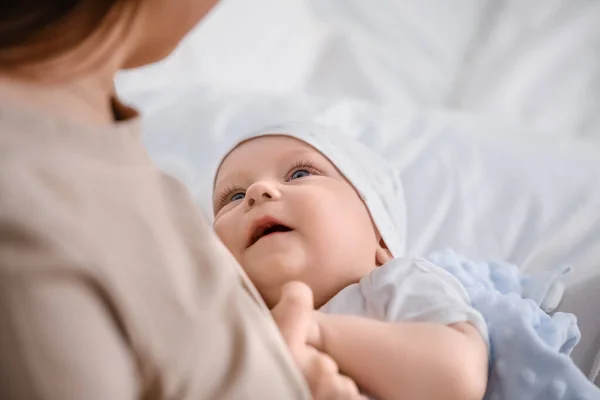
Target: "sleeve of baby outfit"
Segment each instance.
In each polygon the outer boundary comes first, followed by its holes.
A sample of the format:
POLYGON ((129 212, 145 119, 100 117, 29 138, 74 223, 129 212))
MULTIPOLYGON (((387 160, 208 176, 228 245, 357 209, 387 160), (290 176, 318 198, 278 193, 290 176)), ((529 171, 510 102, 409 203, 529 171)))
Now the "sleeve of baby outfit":
POLYGON ((65 263, 63 258, 26 232, 6 225, 0 221, 0 399, 13 400, 107 400, 127 400, 139 397, 138 380, 135 360, 107 303, 87 279, 65 263))
POLYGON ((461 322, 469 322, 479 331, 487 344, 488 334, 486 325, 482 315, 470 305, 470 299, 465 289, 457 279, 446 271, 425 260, 419 259, 407 259, 397 258, 376 269, 361 280, 360 287, 365 303, 367 314, 375 318, 388 321, 421 322, 430 322, 449 325, 461 322))

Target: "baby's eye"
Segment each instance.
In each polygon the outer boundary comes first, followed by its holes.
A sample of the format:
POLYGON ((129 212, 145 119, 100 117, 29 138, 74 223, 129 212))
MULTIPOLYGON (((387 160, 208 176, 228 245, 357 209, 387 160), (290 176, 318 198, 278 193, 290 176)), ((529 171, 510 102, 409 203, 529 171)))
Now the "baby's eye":
POLYGON ((311 175, 311 174, 308 170, 304 169, 301 169, 296 171, 291 175, 290 180, 291 180, 302 178, 311 175))
POLYGON ((244 199, 245 198, 245 194, 243 193, 236 193, 230 197, 230 201, 233 202, 244 199))

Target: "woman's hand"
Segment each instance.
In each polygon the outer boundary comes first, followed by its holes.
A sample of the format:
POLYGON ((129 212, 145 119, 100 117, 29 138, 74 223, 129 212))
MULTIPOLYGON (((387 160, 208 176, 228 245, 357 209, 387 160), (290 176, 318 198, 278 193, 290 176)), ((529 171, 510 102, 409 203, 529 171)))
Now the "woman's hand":
POLYGON ((303 283, 297 282, 291 282, 283 286, 279 303, 273 308, 272 313, 285 341, 291 352, 293 358, 307 381, 314 400, 362 400, 366 398, 361 396, 355 382, 349 378, 340 374, 337 363, 329 356, 319 351, 308 343, 313 342, 318 342, 319 330, 313 305, 313 297, 311 289, 303 283))

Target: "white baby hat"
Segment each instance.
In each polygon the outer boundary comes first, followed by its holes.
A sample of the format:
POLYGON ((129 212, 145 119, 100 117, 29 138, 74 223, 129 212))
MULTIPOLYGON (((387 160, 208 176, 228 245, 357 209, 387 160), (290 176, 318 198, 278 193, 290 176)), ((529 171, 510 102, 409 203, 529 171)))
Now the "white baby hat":
POLYGON ((389 165, 384 158, 354 138, 344 134, 336 128, 312 123, 292 122, 269 126, 249 134, 240 136, 234 145, 228 148, 218 164, 219 168, 226 155, 241 143, 254 138, 270 135, 280 135, 293 137, 310 145, 316 149, 329 159, 355 188, 365 203, 376 226, 383 240, 394 258, 404 255, 406 235, 406 205, 399 172, 389 165))

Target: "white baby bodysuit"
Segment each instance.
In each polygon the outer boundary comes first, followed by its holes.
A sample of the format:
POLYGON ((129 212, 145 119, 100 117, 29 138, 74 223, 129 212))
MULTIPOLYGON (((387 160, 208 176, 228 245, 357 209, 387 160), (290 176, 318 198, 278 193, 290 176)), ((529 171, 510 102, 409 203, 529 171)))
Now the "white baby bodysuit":
POLYGON ((408 322, 429 322, 447 325, 462 322, 470 322, 481 334, 488 344, 488 332, 483 316, 471 306, 469 297, 463 286, 453 275, 424 259, 416 259, 396 258, 377 268, 358 282, 343 289, 319 310, 327 313, 363 316, 383 321, 408 322))

